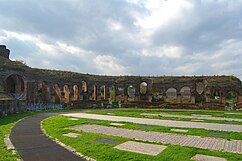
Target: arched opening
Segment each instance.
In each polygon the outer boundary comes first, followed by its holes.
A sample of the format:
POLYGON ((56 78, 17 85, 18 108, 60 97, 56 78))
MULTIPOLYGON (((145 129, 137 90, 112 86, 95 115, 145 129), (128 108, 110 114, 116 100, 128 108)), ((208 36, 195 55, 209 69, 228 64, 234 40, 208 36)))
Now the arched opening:
POLYGON ((74 85, 73 88, 74 95, 73 100, 76 101, 79 99, 79 89, 78 85, 74 85))
POLYGON ((140 85, 140 93, 144 95, 145 94, 147 93, 147 83, 146 82, 142 82, 140 85))
POLYGON ((83 81, 82 82, 82 86, 81 91, 83 99, 84 100, 88 100, 89 98, 88 93, 88 89, 87 82, 83 81))
POLYGON ((229 109, 233 110, 235 108, 237 101, 238 94, 236 92, 232 91, 231 91, 227 93, 226 96, 226 107, 229 109))
POLYGON ((135 89, 131 84, 128 88, 127 92, 128 96, 128 101, 134 101, 135 99, 135 89))
POLYGON ((181 98, 183 103, 191 102, 191 98, 190 100, 191 96, 191 89, 188 87, 183 87, 183 89, 182 87, 180 91, 181 95, 181 98))
POLYGON ((211 102, 221 102, 221 94, 219 90, 215 90, 211 93, 210 100, 211 98, 211 102))
POLYGON ((7 83, 7 93, 14 94, 16 91, 15 86, 15 82, 14 78, 10 76, 11 77, 8 77, 6 81, 7 83))
POLYGON ((106 99, 106 95, 105 97, 106 93, 106 86, 104 85, 103 84, 100 88, 100 96, 101 100, 102 100, 106 99))
POLYGON ((115 86, 111 86, 109 89, 109 95, 110 99, 112 102, 116 101, 116 95, 115 90, 115 86))
POLYGON ((55 104, 60 104, 61 102, 62 96, 61 91, 58 84, 55 84, 53 88, 54 88, 55 93, 54 100, 55 104))
POLYGON ((152 95, 152 100, 150 101, 155 102, 164 102, 164 98, 162 92, 154 92, 152 95))
POLYGON ((174 88, 169 88, 166 92, 166 101, 170 102, 174 102, 175 104, 177 95, 177 90, 174 88))
POLYGON ((119 101, 124 102, 124 88, 122 87, 118 87, 117 89, 116 100, 119 101))
POLYGON ((47 82, 43 81, 45 82, 39 82, 38 85, 38 91, 36 101, 38 103, 49 103, 50 99, 50 89, 47 82))
POLYGON ((82 92, 85 93, 87 92, 88 88, 87 87, 87 83, 84 81, 82 81, 82 92))
POLYGON ((6 80, 6 92, 12 96, 13 97, 17 99, 24 99, 24 95, 25 87, 23 78, 19 75, 13 74, 15 75, 10 75, 6 80))

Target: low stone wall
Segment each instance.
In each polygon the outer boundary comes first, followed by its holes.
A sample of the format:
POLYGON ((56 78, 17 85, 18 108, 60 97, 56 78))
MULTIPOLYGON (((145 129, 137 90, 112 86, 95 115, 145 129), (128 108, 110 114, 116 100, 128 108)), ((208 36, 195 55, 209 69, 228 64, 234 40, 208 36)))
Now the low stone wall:
POLYGON ((84 101, 86 100, 82 101, 75 101, 65 104, 64 103, 64 108, 99 108, 97 107, 101 108, 99 107, 108 108, 113 106, 107 102, 109 101, 104 100, 100 101, 88 100, 84 101))
MULTIPOLYGON (((209 102, 201 104, 185 103, 179 103, 159 102, 150 102, 136 101, 134 102, 122 103, 121 106, 123 108, 162 108, 181 109, 195 109, 214 110, 226 110, 226 109, 225 105, 221 103, 217 103, 209 102)), ((119 107, 119 105, 115 103, 111 104, 104 100, 100 101, 86 100, 88 101, 76 101, 69 103, 64 106, 66 108, 100 108, 100 107, 104 108, 119 107)), ((242 108, 242 104, 236 107, 241 108, 242 108)))
POLYGON ((18 112, 25 111, 26 111, 26 105, 25 101, 15 100, 0 100, 0 118, 5 116, 6 115, 18 112))
POLYGON ((145 108, 172 108, 176 109, 180 108, 185 109, 201 109, 201 108, 198 104, 186 103, 174 103, 162 102, 164 103, 158 102, 129 102, 131 103, 126 103, 122 104, 122 107, 126 108, 130 107, 145 108))
POLYGON ((202 109, 207 110, 226 110, 226 106, 224 104, 220 103, 207 102, 202 104, 202 109))

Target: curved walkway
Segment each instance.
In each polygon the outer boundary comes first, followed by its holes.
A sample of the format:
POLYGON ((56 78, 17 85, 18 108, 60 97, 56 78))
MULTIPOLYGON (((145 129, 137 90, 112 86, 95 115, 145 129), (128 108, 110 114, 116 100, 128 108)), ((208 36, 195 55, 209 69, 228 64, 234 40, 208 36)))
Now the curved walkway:
POLYGON ((235 132, 242 132, 242 125, 233 125, 227 124, 209 123, 191 122, 187 121, 183 121, 163 120, 158 119, 138 118, 131 117, 117 116, 111 116, 107 115, 91 114, 82 113, 78 112, 80 113, 73 113, 63 114, 61 115, 75 117, 79 118, 83 118, 101 120, 115 121, 122 122, 131 122, 141 124, 145 124, 163 126, 173 127, 192 128, 198 128, 210 130, 228 131, 235 132))
POLYGON ((45 136, 42 132, 40 128, 40 122, 44 119, 55 115, 57 114, 41 114, 35 116, 26 118, 16 124, 12 130, 12 132, 10 136, 10 138, 13 144, 14 145, 24 161, 83 161, 85 160, 81 158, 70 152, 53 141, 49 138, 45 136))

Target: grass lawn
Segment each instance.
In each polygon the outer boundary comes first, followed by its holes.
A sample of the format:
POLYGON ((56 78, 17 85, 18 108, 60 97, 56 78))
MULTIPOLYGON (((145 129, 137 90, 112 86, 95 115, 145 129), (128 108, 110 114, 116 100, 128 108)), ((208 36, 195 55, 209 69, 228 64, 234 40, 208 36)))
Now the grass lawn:
MULTIPOLYGON (((225 158, 231 161, 235 161, 242 160, 242 155, 224 152, 212 151, 195 148, 178 146, 176 145, 166 145, 169 147, 163 151, 163 152, 156 156, 152 156, 130 152, 120 150, 113 148, 115 146, 126 141, 132 140, 126 138, 110 136, 98 134, 88 133, 80 131, 77 131, 66 129, 66 127, 83 124, 98 124, 108 126, 109 121, 99 121, 95 123, 93 122, 89 122, 88 119, 80 119, 76 121, 68 120, 68 117, 62 116, 56 116, 47 119, 43 121, 43 126, 47 133, 53 137, 58 139, 65 144, 70 146, 74 148, 79 152, 85 155, 98 160, 99 161, 109 161, 116 160, 114 161, 129 160, 135 160, 139 161, 150 160, 154 161, 158 160, 177 161, 185 161, 190 160, 190 158, 196 154, 200 154, 211 155, 225 158), (100 138, 105 138, 115 140, 119 142, 111 145, 109 144, 96 142, 96 140, 100 138), (75 138, 69 138, 62 135, 70 132, 80 133, 82 136, 75 138)), ((131 126, 137 126, 130 123, 125 127, 135 129, 131 126)))

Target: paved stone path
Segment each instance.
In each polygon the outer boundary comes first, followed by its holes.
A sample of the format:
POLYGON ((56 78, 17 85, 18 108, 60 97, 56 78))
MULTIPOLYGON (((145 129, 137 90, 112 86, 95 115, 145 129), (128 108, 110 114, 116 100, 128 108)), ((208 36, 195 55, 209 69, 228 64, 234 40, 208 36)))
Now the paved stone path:
POLYGON ((197 154, 191 158, 192 160, 199 161, 227 161, 227 159, 219 157, 205 155, 197 154))
POLYGON ((212 123, 190 122, 188 121, 183 121, 165 120, 155 119, 141 118, 127 117, 121 116, 117 116, 101 115, 95 114, 77 113, 70 113, 66 114, 63 114, 61 115, 75 117, 80 118, 95 119, 99 120, 103 120, 123 122, 131 122, 141 124, 145 124, 163 126, 174 127, 193 128, 198 128, 210 130, 230 131, 235 132, 242 132, 242 125, 220 124, 212 123))
POLYGON ((31 117, 26 118, 16 124, 12 130, 12 132, 10 136, 10 138, 13 144, 16 148, 24 161, 84 161, 84 160, 70 152, 53 141, 49 138, 45 136, 42 132, 40 128, 40 122, 44 119, 54 115, 52 114, 40 114, 42 115, 38 115, 31 117))
POLYGON ((228 141, 225 139, 215 138, 205 137, 186 135, 175 134, 156 132, 149 132, 137 130, 123 129, 124 128, 109 127, 98 125, 78 125, 76 126, 70 127, 70 129, 75 130, 81 130, 85 132, 89 132, 94 133, 116 136, 132 139, 146 141, 153 142, 157 142, 165 144, 169 144, 185 146, 194 147, 204 149, 215 150, 229 152, 242 154, 242 141, 240 140, 234 140, 228 141))
POLYGON ((234 118, 229 118, 219 117, 215 117, 202 115, 190 116, 184 115, 180 115, 164 114, 157 114, 157 116, 171 117, 184 118, 198 119, 211 120, 227 121, 233 121, 242 122, 242 119, 234 118))

